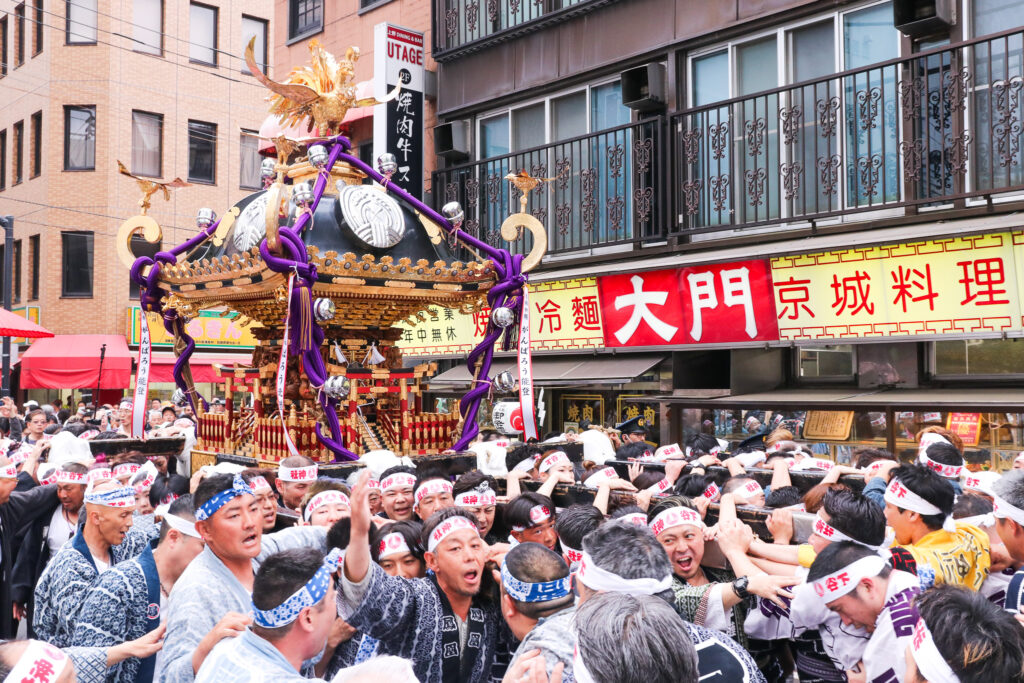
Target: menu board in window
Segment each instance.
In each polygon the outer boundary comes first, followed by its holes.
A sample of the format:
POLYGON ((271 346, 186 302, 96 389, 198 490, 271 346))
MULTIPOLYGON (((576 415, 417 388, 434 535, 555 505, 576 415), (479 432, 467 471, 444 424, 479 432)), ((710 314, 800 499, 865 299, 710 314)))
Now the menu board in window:
POLYGON ((854 411, 808 411, 804 427, 803 438, 810 440, 817 439, 826 440, 843 441, 848 440, 854 418, 854 411))

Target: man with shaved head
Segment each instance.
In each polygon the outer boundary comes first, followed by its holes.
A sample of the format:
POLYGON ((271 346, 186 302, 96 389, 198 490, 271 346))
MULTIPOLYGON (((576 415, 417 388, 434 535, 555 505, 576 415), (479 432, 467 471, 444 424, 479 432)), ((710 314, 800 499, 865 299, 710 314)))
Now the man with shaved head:
POLYGON ((86 519, 79 532, 59 550, 41 576, 35 590, 35 610, 33 626, 38 637, 58 647, 70 646, 78 613, 85 601, 89 590, 95 583, 100 573, 109 567, 140 554, 158 531, 152 524, 133 525, 136 501, 134 488, 121 485, 117 480, 103 480, 90 483, 84 497, 86 519))

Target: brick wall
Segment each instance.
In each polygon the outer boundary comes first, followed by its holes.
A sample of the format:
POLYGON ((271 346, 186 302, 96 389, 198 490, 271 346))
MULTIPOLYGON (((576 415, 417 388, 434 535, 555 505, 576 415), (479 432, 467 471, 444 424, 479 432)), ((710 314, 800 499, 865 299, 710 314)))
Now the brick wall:
MULTIPOLYGON (((7 188, 0 192, 0 213, 16 216, 15 239, 22 239, 22 304, 41 307, 40 323, 58 334, 86 333, 125 334, 129 301, 128 269, 117 256, 115 237, 123 220, 137 213, 140 193, 133 180, 117 174, 115 159, 131 165, 132 109, 163 114, 162 178, 187 177, 188 147, 187 121, 193 119, 217 124, 216 184, 194 186, 174 191, 169 202, 155 195, 150 213, 163 227, 163 245, 179 244, 195 233, 194 216, 199 207, 210 207, 222 216, 232 204, 252 191, 239 188, 240 128, 258 129, 266 114, 265 89, 242 71, 241 14, 271 20, 268 38, 271 64, 274 58, 272 0, 203 0, 204 4, 218 7, 218 49, 218 67, 189 63, 189 1, 164 0, 163 57, 133 51, 131 37, 134 0, 99 0, 96 45, 65 45, 65 1, 44 0, 44 39, 42 52, 33 57, 33 23, 26 20, 26 62, 16 69, 13 62, 14 1, 0 0, 0 14, 8 14, 8 75, 0 80, 0 130, 7 130, 7 188), (93 296, 86 299, 61 298, 61 231, 82 230, 94 232, 93 296), (94 105, 96 109, 96 151, 94 171, 64 171, 64 105, 94 105), (42 174, 31 179, 31 115, 40 109, 43 113, 42 174), (24 181, 13 187, 12 126, 24 120, 25 138, 24 181), (39 301, 29 301, 31 271, 29 235, 41 235, 39 301)), ((35 18, 29 0, 26 15, 35 18)))

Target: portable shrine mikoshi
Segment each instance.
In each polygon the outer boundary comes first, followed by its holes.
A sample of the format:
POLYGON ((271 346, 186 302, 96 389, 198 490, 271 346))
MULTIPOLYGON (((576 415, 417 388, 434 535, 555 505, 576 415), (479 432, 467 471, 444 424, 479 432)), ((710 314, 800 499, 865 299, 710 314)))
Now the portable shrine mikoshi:
MULTIPOLYGON (((351 49, 339 62, 312 40, 312 66, 293 70, 285 83, 275 83, 260 72, 248 47, 248 68, 271 90, 271 111, 285 124, 305 123, 313 136, 296 141, 282 136, 271 138, 276 158, 263 161, 264 189, 240 200, 218 220, 214 211, 203 207, 197 214, 198 235, 151 258, 134 256, 129 245, 135 234, 154 244, 162 241, 161 227, 146 212, 153 189, 141 201, 142 213, 122 223, 117 248, 139 287, 145 327, 159 319, 174 338, 176 401, 192 405, 199 421, 196 455, 205 461, 216 452, 244 455, 269 463, 299 452, 324 462, 353 460, 369 450, 386 449, 405 455, 425 455, 464 448, 476 436, 479 402, 492 390, 489 372, 496 342, 510 348, 518 332, 522 364, 520 395, 524 415, 533 414, 533 400, 529 378, 529 340, 525 280, 546 249, 546 232, 538 220, 526 213, 512 214, 500 228, 503 240, 517 239, 525 228, 532 237, 532 249, 526 257, 485 243, 459 229, 464 213, 456 201, 445 205, 442 216, 391 181, 398 165, 392 154, 381 155, 376 170, 351 154, 341 123, 348 108, 377 103, 355 100, 352 78, 358 51, 351 49), (494 312, 482 341, 468 357, 473 386, 450 413, 432 413, 422 400, 436 364, 405 364, 396 342, 402 334, 397 322, 423 320, 435 306, 471 312, 486 307, 494 312), (237 312, 258 340, 250 365, 221 366, 217 371, 225 389, 226 405, 212 408, 196 391, 187 362, 195 346, 185 325, 205 308, 237 312), (456 260, 457 249, 472 256, 456 260)), ((142 330, 133 415, 133 436, 141 436, 150 360, 148 329, 142 330)))

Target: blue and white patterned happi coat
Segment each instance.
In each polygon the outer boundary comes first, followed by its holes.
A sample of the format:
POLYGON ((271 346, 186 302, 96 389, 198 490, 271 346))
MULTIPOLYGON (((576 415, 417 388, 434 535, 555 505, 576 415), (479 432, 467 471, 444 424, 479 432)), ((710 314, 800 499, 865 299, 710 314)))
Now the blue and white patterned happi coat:
MULTIPOLYGON (((60 648, 70 646, 79 612, 85 602, 88 593, 97 580, 99 573, 80 530, 53 557, 41 575, 35 590, 35 608, 33 626, 37 638, 60 648)), ((159 527, 137 519, 121 544, 110 548, 111 566, 138 556, 159 533, 159 527)))
POLYGON ((303 677, 272 644, 256 635, 249 629, 236 638, 226 638, 216 645, 204 661, 195 679, 196 683, 324 683, 323 679, 303 677))

